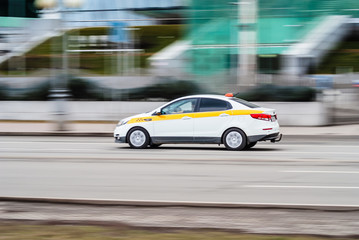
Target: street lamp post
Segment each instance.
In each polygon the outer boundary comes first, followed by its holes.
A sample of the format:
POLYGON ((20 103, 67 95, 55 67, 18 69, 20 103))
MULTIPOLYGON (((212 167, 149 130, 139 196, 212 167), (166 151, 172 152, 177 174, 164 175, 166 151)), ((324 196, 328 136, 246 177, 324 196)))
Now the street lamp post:
POLYGON ((237 85, 241 87, 247 88, 255 85, 256 83, 257 60, 256 58, 257 50, 256 52, 257 34, 257 0, 240 0, 237 2, 238 6, 238 22, 239 26, 238 33, 238 40, 239 46, 238 51, 239 55, 238 59, 237 76, 237 85))
POLYGON ((51 90, 50 97, 54 99, 55 107, 55 111, 57 126, 57 131, 63 131, 67 130, 66 125, 66 116, 67 112, 66 107, 66 100, 69 95, 67 87, 68 81, 68 66, 67 39, 66 18, 65 16, 66 12, 66 8, 77 8, 81 6, 83 1, 81 0, 36 0, 35 4, 38 8, 45 9, 53 9, 56 7, 58 7, 57 13, 60 13, 60 17, 62 28, 62 73, 58 79, 54 77, 51 90))

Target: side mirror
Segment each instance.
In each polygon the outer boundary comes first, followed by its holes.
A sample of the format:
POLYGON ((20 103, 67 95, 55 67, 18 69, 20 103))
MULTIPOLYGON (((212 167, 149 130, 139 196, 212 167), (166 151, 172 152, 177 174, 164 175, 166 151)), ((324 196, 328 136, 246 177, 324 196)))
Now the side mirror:
POLYGON ((153 116, 157 115, 158 116, 162 115, 161 111, 157 112, 157 111, 152 114, 153 116))

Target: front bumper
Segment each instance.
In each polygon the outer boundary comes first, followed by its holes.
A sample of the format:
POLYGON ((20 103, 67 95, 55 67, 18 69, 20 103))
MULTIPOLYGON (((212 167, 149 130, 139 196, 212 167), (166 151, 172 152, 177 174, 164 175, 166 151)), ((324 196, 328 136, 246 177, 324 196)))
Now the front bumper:
POLYGON ((116 134, 115 137, 115 143, 126 143, 126 138, 124 137, 120 137, 119 134, 116 134))
POLYGON ((282 134, 278 132, 276 133, 275 133, 267 135, 259 135, 249 136, 248 138, 249 142, 266 141, 277 142, 281 141, 282 137, 282 134))

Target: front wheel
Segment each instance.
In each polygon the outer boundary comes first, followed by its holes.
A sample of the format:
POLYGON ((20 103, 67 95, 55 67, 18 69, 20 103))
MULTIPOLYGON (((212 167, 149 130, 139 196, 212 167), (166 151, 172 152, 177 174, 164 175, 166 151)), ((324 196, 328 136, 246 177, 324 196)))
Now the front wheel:
POLYGON ((149 145, 150 139, 149 135, 146 130, 145 130, 141 128, 133 128, 129 133, 128 138, 128 142, 131 148, 137 148, 142 149, 140 148, 145 148, 149 145))
POLYGON ((244 149, 246 145, 246 136, 244 132, 238 129, 230 129, 226 131, 223 138, 223 142, 225 146, 228 150, 239 150, 237 151, 244 149))

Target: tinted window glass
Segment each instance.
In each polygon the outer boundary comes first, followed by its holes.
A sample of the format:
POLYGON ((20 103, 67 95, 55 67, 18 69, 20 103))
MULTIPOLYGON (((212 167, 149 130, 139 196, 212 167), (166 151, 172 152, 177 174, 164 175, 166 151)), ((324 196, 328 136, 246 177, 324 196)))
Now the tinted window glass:
POLYGON ((200 112, 209 111, 221 111, 226 110, 231 108, 230 104, 227 102, 222 100, 206 98, 202 98, 200 104, 199 110, 200 112))
POLYGON ((196 105, 197 99, 183 99, 185 100, 180 100, 173 103, 163 108, 161 112, 163 113, 161 114, 172 114, 189 113, 194 112, 195 107, 196 105))
POLYGON ((255 104, 251 103, 239 98, 234 98, 236 97, 230 99, 234 101, 235 101, 244 105, 250 108, 259 108, 259 106, 255 104))

